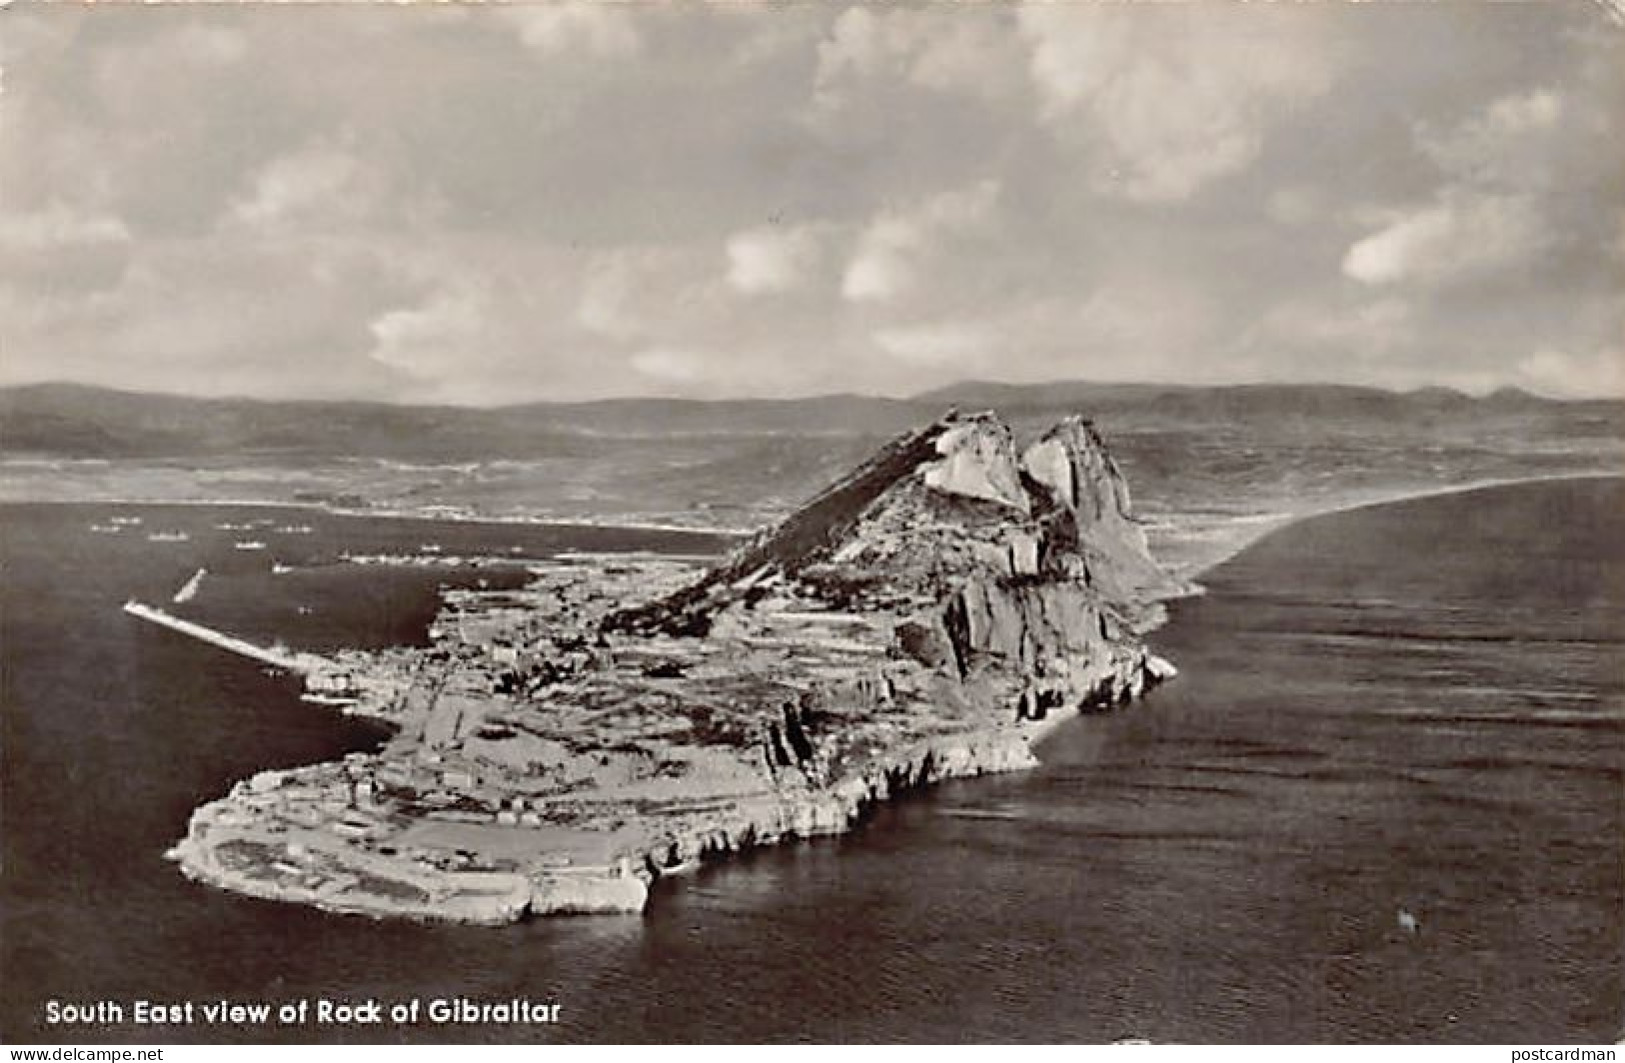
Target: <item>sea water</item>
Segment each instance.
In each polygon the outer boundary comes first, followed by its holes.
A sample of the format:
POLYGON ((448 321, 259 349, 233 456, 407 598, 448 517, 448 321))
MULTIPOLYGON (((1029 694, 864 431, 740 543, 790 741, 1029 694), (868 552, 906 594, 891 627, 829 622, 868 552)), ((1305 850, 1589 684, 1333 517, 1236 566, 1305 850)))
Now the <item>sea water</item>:
POLYGON ((129 507, 151 527, 191 520, 188 544, 88 531, 110 507, 5 506, 0 634, 4 773, 0 1039, 12 1041, 375 1040, 746 1041, 768 1040, 1571 1041, 1620 1037, 1625 893, 1625 481, 1589 479, 1500 487, 1319 517, 1278 531, 1203 577, 1208 594, 1179 602, 1152 642, 1182 673, 1128 712, 1069 721, 1044 746, 1039 770, 945 784, 884 807, 852 835, 730 858, 658 886, 644 915, 538 920, 500 929, 373 921, 236 896, 189 883, 162 856, 193 808, 258 769, 328 758, 378 742, 378 728, 299 701, 289 679, 118 613, 126 596, 159 602, 199 566, 213 566, 191 609, 234 632, 316 649, 421 642, 439 583, 522 579, 522 570, 346 566, 336 555, 440 545, 446 554, 596 548, 716 549, 721 542, 308 516, 313 535, 266 542, 297 567, 283 576, 234 547, 238 509, 129 507), (548 1024, 283 1024, 43 1026, 48 1000, 157 1002, 555 1001, 548 1024))

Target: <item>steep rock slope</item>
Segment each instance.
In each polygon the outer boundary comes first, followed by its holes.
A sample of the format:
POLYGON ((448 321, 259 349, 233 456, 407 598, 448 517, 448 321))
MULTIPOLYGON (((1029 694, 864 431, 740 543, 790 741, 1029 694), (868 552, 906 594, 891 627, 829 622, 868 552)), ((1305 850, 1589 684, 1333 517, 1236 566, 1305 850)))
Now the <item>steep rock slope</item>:
POLYGON ((702 580, 670 597, 611 616, 604 625, 610 631, 697 635, 727 620, 792 603, 800 609, 841 611, 890 620, 890 650, 962 685, 992 685, 1031 713, 1059 706, 1099 707, 1139 691, 1148 659, 1137 635, 1160 619, 1159 601, 1184 590, 1154 562, 1131 511, 1128 487, 1099 434, 1081 417, 1065 419, 1021 452, 1008 428, 992 414, 952 414, 896 441, 781 524, 757 537, 702 580))
POLYGON ((1034 764, 1031 743, 1064 712, 1115 707, 1173 672, 1142 641, 1162 598, 1180 591, 1148 555, 1121 476, 1098 434, 1082 419, 1065 420, 1023 449, 995 416, 953 414, 903 436, 712 570, 688 578, 622 561, 539 572, 523 608, 483 614, 467 600, 437 625, 442 637, 412 668, 402 695, 369 707, 399 725, 399 735, 381 753, 254 779, 197 812, 175 854, 190 875, 231 888, 346 911, 495 922, 529 913, 639 909, 652 881, 709 854, 847 829, 869 805, 904 787, 1034 764), (627 608, 632 587, 649 599, 627 608))

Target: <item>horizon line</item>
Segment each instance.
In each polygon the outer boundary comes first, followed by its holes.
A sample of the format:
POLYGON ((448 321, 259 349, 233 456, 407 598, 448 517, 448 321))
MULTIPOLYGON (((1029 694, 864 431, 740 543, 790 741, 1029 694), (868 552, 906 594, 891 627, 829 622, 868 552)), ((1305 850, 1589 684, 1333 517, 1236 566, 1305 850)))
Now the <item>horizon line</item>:
POLYGON ((0 394, 49 389, 71 389, 139 397, 205 402, 287 405, 368 406, 408 409, 446 409, 487 412, 545 406, 562 408, 651 402, 690 405, 757 404, 789 405, 834 400, 874 401, 907 405, 952 399, 943 394, 957 389, 994 388, 1039 392, 1060 387, 1084 387, 1112 391, 1219 392, 1269 388, 1361 392, 1403 397, 1442 393, 1476 403, 1497 396, 1517 396, 1555 403, 1625 402, 1625 395, 1558 396, 1507 383, 1479 393, 1448 384, 1423 384, 1406 388, 1328 380, 1258 380, 1217 383, 1180 383, 1145 380, 1126 381, 1065 378, 1028 382, 969 377, 904 395, 854 391, 818 392, 793 396, 735 395, 712 397, 672 394, 631 394, 572 399, 539 398, 487 404, 462 402, 359 397, 266 396, 237 393, 203 394, 92 383, 78 380, 58 379, 0 383, 0 394))

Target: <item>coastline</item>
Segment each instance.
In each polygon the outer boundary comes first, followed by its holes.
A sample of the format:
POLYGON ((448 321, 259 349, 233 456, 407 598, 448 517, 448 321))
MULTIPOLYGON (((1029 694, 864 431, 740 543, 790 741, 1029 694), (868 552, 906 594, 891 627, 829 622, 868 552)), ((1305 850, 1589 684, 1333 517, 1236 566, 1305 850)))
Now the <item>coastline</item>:
MULTIPOLYGON (((232 507, 275 509, 321 513, 339 517, 513 527, 608 530, 724 536, 744 540, 770 525, 751 526, 684 524, 602 515, 566 518, 533 514, 507 515, 434 513, 432 506, 422 510, 339 507, 317 502, 248 498, 190 499, 96 496, 67 499, 23 495, 0 498, 0 505, 84 505, 185 507, 189 508, 232 507)), ((1614 471, 1567 472, 1551 475, 1481 478, 1457 484, 1397 487, 1337 500, 1331 504, 1290 511, 1269 511, 1232 517, 1219 526, 1239 533, 1225 536, 1221 552, 1187 570, 1169 569, 1177 577, 1188 581, 1221 564, 1268 535, 1299 521, 1374 506, 1521 484, 1625 477, 1625 469, 1614 471)), ((1180 540, 1178 533, 1168 536, 1171 542, 1180 540)), ((591 551, 576 551, 585 557, 591 551)))
POLYGON ((368 669, 320 677, 323 691, 354 691, 357 712, 386 717, 398 733, 381 751, 282 772, 262 772, 197 810, 171 855, 190 878, 335 911, 496 924, 532 914, 642 910, 651 884, 714 856, 778 842, 846 832, 891 794, 946 779, 1035 766, 1033 745, 1074 711, 1119 708, 1175 672, 1142 641, 1167 599, 1185 591, 1155 563, 1127 507, 1127 489, 1099 434, 1082 418, 1067 418, 1019 453, 1010 430, 992 414, 951 415, 895 439, 793 513, 709 568, 614 560, 537 566, 525 592, 445 598, 426 656, 408 664, 409 677, 368 669))
POLYGON ((611 516, 590 516, 571 518, 530 515, 495 515, 434 512, 431 506, 424 510, 378 509, 333 506, 317 502, 244 498, 214 499, 178 499, 118 497, 47 498, 24 496, 0 497, 0 505, 158 506, 195 508, 234 507, 321 513, 339 517, 481 525, 659 532, 712 535, 743 538, 759 529, 747 527, 692 525, 653 521, 621 520, 611 516))
MULTIPOLYGON (((1302 521, 1365 509, 1436 497, 1441 497, 1525 484, 1617 479, 1625 479, 1625 469, 1615 472, 1564 473, 1559 475, 1488 478, 1457 484, 1426 488, 1397 488, 1362 497, 1351 497, 1327 506, 1288 512, 1251 515, 1235 522, 1235 526, 1247 530, 1225 544, 1221 553, 1186 571, 1175 571, 1179 578, 1195 583, 1204 574, 1228 561, 1265 538, 1302 521)), ((1199 581, 1196 593, 1201 593, 1199 581)))
MULTIPOLYGON (((169 852, 188 878, 252 896, 304 903, 332 912, 495 925, 544 914, 641 911, 658 880, 681 874, 701 862, 759 846, 841 834, 854 829, 877 803, 900 793, 943 780, 1031 768, 1039 762, 1033 748, 1078 713, 1068 709, 1017 724, 963 728, 883 752, 857 770, 820 788, 794 786, 736 795, 722 810, 683 820, 677 829, 645 831, 591 860, 542 873, 501 873, 443 868, 420 876, 419 894, 355 893, 333 887, 329 878, 313 889, 294 883, 271 883, 229 868, 208 836, 218 818, 233 816, 233 802, 260 777, 240 783, 229 796, 196 809, 187 836, 169 852)), ((1256 531, 1202 571, 1220 564, 1273 532, 1304 519, 1438 495, 1456 494, 1522 483, 1619 478, 1602 474, 1504 479, 1375 498, 1351 499, 1332 507, 1252 522, 1256 531)), ((1111 692, 1107 705, 1134 699, 1148 686, 1172 675, 1174 668, 1147 650, 1134 662, 1117 661, 1100 680, 1111 692)), ((354 858, 329 851, 321 857, 342 867, 341 883, 369 876, 344 862, 354 858)), ((281 775, 308 774, 330 793, 332 780, 320 778, 331 763, 295 769, 281 775)))
MULTIPOLYGON (((705 820, 682 831, 660 834, 614 852, 600 863, 564 866, 538 876, 468 871, 421 877, 422 896, 359 901, 332 890, 270 884, 226 866, 212 846, 194 837, 195 827, 226 799, 196 809, 188 834, 165 854, 189 880, 266 900, 304 904, 336 914, 499 927, 532 916, 640 913, 659 881, 681 877, 700 864, 771 845, 838 836, 856 829, 877 805, 896 796, 946 780, 1028 769, 1039 763, 1031 750, 1038 738, 1062 720, 1057 715, 1047 727, 1034 726, 1029 732, 1001 729, 939 736, 868 765, 864 771, 819 791, 807 789, 794 794, 766 791, 737 803, 730 815, 705 820)), ((290 772, 317 771, 324 765, 310 765, 290 772)))
MULTIPOLYGON (((136 956, 161 925, 179 950, 200 961, 170 977, 146 964, 131 993, 246 994, 288 968, 280 948, 290 933, 319 935, 332 962, 367 965, 371 993, 418 993, 449 948, 487 953, 508 978, 546 981, 551 970, 579 971, 592 996, 577 990, 567 1002, 598 1004, 598 971, 612 970, 616 1004, 635 1009, 642 985, 675 995, 697 977, 732 986, 736 957, 771 936, 777 961, 800 970, 829 954, 828 919, 866 919, 859 956, 840 960, 853 975, 880 969, 908 976, 907 945, 941 923, 941 934, 954 933, 966 967, 956 974, 937 965, 933 984, 947 1001, 967 983, 989 992, 1013 985, 1030 956, 1053 956, 1068 967, 1068 983, 1009 1019, 1013 1035, 1058 1015, 1054 1037, 1082 1036, 1063 1010, 1087 987, 1093 999, 1107 999, 1120 979, 1100 958, 1148 949, 1145 960, 1175 971, 1193 938, 1227 950, 1265 947, 1248 928, 1273 909, 1273 888, 1254 894, 1244 885, 1274 866, 1265 854, 1283 852, 1290 868, 1307 859, 1327 868, 1363 868, 1385 852, 1381 840, 1350 829, 1339 846, 1309 850, 1282 794, 1296 792, 1336 813, 1347 784, 1287 778, 1268 769, 1289 767, 1254 755, 1260 750, 1336 748, 1343 735, 1472 728, 1491 752, 1526 738, 1547 760, 1555 760, 1554 749, 1587 749, 1604 764, 1620 730, 1550 726, 1534 721, 1518 726, 1413 720, 1354 691, 1346 706, 1369 711, 1346 715, 1320 746, 1308 747, 1298 731, 1271 727, 1267 705, 1236 712, 1220 676, 1244 675, 1251 664, 1235 655, 1232 622, 1254 589, 1269 594, 1273 568, 1246 559, 1209 577, 1210 601, 1170 604, 1169 624, 1152 635, 1153 645, 1185 667, 1182 677, 1126 713, 1074 722, 1057 729, 1036 749, 1042 765, 1024 774, 989 775, 895 796, 846 834, 663 872, 642 914, 560 919, 528 918, 501 927, 329 913, 306 904, 266 901, 184 879, 175 863, 159 857, 182 834, 191 809, 265 767, 311 763, 371 747, 381 733, 311 706, 296 705, 279 684, 251 683, 258 692, 225 714, 178 691, 141 690, 106 723, 139 750, 170 750, 174 768, 98 787, 99 795, 138 784, 129 801, 97 814, 65 803, 56 819, 41 813, 18 819, 19 842, 47 854, 63 824, 100 824, 98 863, 77 864, 52 881, 58 921, 18 927, 17 947, 38 943, 33 967, 18 966, 19 985, 42 984, 72 963, 76 970, 114 942, 136 956), (1009 964, 990 973, 969 967, 992 933, 1016 935, 1024 951, 999 953, 1009 964), (1249 796, 1228 797, 1177 785, 1184 782, 1230 784, 1202 764, 1267 770, 1235 778, 1249 796), (139 873, 139 889, 119 890, 93 906, 83 901, 96 876, 139 873), (265 753, 230 742, 235 716, 265 733, 265 753), (218 735, 234 747, 226 764, 196 744, 218 735), (185 719, 201 729, 196 740, 178 738, 163 721, 185 719), (153 814, 135 794, 161 794, 168 813, 153 814), (1211 659, 1197 660, 1185 645, 1198 637, 1211 659), (1215 893, 1190 892, 1189 883, 1213 878, 1215 893), (1147 944, 1144 928, 1169 928, 1147 944), (42 945, 61 940, 64 953, 47 953, 42 945), (1210 925, 1205 921, 1213 911, 1230 917, 1210 925), (1117 903, 1134 905, 1125 920, 1117 903), (1227 741, 1247 735, 1262 744, 1227 741), (1368 845, 1351 853, 1350 840, 1368 845)), ((1279 989, 1270 971, 1293 970, 1301 951, 1339 944, 1338 927, 1367 927, 1384 956, 1404 966, 1418 945, 1393 934, 1393 910, 1372 902, 1373 891, 1342 891, 1324 898, 1310 881, 1294 883, 1296 904, 1328 903, 1340 917, 1331 930, 1294 921, 1289 946, 1270 952, 1287 966, 1247 970, 1249 992, 1279 989)), ((1533 911, 1544 913, 1537 891, 1566 881, 1562 863, 1535 877, 1514 873, 1529 851, 1507 848, 1495 825, 1502 813, 1487 806, 1477 811, 1474 832, 1494 864, 1528 889, 1533 911)), ((1452 770, 1457 786, 1428 785, 1422 775, 1406 790, 1451 812, 1453 795, 1498 778, 1516 790, 1530 769, 1514 756, 1501 767, 1452 770)), ((1213 1018, 1182 1011, 1178 986, 1167 986, 1169 1008, 1186 1026, 1147 1029, 1111 1015, 1083 1031, 1107 1039, 1127 1029, 1169 1039, 1213 1018)), ((1459 880, 1468 891, 1479 873, 1474 865, 1456 873, 1452 862, 1420 882, 1396 872, 1389 882, 1396 905, 1417 895, 1407 891, 1459 880)), ((60 673, 64 708, 94 720, 91 669, 60 673)), ((103 632, 90 647, 125 637, 121 615, 87 599, 80 615, 103 632)), ((292 969, 288 995, 313 995, 332 985, 331 966, 292 969)), ((1559 808, 1540 813, 1542 787, 1528 786, 1527 807, 1535 823, 1590 828, 1559 808)), ((1586 990, 1597 967, 1580 965, 1544 997, 1560 1010, 1563 994, 1586 990)), ((1494 954, 1511 960, 1549 924, 1541 921, 1496 942, 1494 954)), ((864 985, 846 977, 819 1006, 834 1009, 864 1002, 864 985)), ((1443 715, 1464 695, 1425 681, 1418 693, 1443 715)), ((1450 905, 1452 919, 1471 919, 1478 933, 1496 933, 1497 913, 1450 905)), ((207 658, 200 652, 183 654, 225 681, 245 670, 230 660, 207 658)), ((1467 966, 1436 1000, 1449 1006, 1473 987, 1476 967, 1467 966)), ((1503 506, 1498 495, 1464 496, 1461 509, 1492 516, 1503 506)), ((1412 907, 1436 935, 1443 927, 1447 904, 1436 892, 1430 910, 1412 907)), ((1281 572, 1284 587, 1317 574, 1314 556, 1299 550, 1300 567, 1281 572)), ((1436 821, 1395 821, 1407 840, 1426 843, 1436 821)), ((783 997, 750 979, 750 1007, 765 1010, 783 997)), ((1314 654, 1294 665, 1290 632, 1279 659, 1316 681, 1314 654)), ((58 518, 13 529, 81 528, 84 522, 65 509, 58 518)), ((1405 517, 1353 516, 1360 528, 1404 527, 1405 517)), ((1479 1019, 1510 1014, 1508 997, 1481 1003, 1479 1019)), ((623 1010, 608 1017, 593 1012, 594 1031, 622 1030, 623 1010)), ((47 661, 19 638, 12 646, 36 672, 47 661)), ((691 1036, 726 1035, 730 1027, 697 1019, 691 1036)), ((1409 748, 1402 742, 1384 747, 1398 770, 1408 765, 1409 748)), ((1579 780, 1560 767, 1538 775, 1561 785, 1579 780)), ((1493 645, 1464 642, 1462 649, 1493 661, 1493 645)), ((114 764, 126 758, 100 745, 88 752, 114 764)), ((1338 534, 1330 522, 1312 534, 1321 542, 1335 542, 1338 534)), ((1594 839, 1593 852, 1618 853, 1618 842, 1594 839)), ((1402 548, 1394 556, 1415 569, 1426 563, 1402 548)), ((19 1006, 10 1028, 22 1030, 31 1019, 19 1006)), ((1545 684, 1538 676, 1519 675, 1518 689, 1545 684)), ((1589 784, 1594 798, 1608 778, 1594 773, 1589 784)), ((1544 960, 1556 975, 1567 953, 1544 960)), ((8 559, 8 581, 26 574, 8 559)), ((78 587, 64 567, 62 590, 78 587)), ((1558 834, 1556 853, 1575 835, 1558 834)), ((1378 777, 1366 787, 1392 786, 1378 777)), ((1336 758, 1322 766, 1335 775, 1336 758)))

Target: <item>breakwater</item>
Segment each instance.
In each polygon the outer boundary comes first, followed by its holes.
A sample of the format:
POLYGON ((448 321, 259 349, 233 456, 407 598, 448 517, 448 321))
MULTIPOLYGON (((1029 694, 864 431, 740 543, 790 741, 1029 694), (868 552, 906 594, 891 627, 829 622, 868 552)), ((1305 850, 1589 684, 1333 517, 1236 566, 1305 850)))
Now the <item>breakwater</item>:
POLYGON ((307 675, 330 666, 331 662, 321 655, 275 647, 261 646, 192 621, 186 620, 131 599, 124 602, 123 611, 133 616, 162 626, 231 652, 302 675, 307 675))

